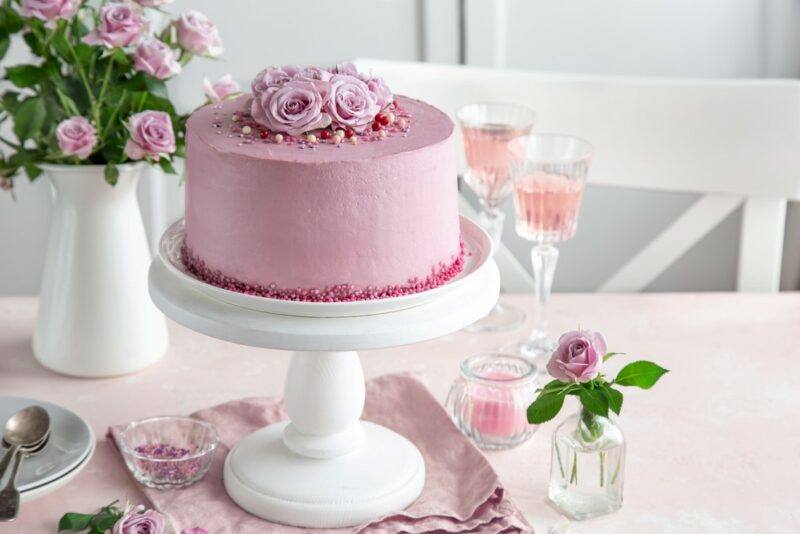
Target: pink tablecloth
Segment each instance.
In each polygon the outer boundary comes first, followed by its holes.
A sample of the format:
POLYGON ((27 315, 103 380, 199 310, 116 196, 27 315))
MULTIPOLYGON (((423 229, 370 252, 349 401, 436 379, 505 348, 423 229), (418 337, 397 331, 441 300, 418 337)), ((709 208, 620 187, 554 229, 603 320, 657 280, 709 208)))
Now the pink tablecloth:
MULTIPOLYGON (((571 532, 596 534, 626 532, 671 533, 800 532, 800 484, 795 467, 800 444, 800 348, 800 294, 761 295, 741 294, 554 295, 552 324, 555 332, 580 325, 603 331, 613 349, 656 360, 673 371, 651 391, 628 391, 621 421, 628 443, 624 509, 613 515, 572 525, 571 532)), ((32 396, 65 405, 86 417, 100 437, 110 424, 157 414, 186 413, 234 398, 280 394, 288 359, 287 353, 239 346, 206 337, 172 324, 170 352, 162 362, 140 374, 114 379, 89 381, 57 376, 36 365, 29 346, 36 310, 35 298, 1 298, 0 303, 0 395, 32 396)), ((89 466, 71 485, 24 507, 19 522, 0 525, 0 533, 35 534, 54 531, 58 518, 64 511, 87 511, 118 498, 139 501, 142 494, 120 465, 112 446, 103 440, 89 466)), ((416 345, 362 353, 366 376, 407 370, 422 373, 434 394, 443 401, 461 357, 492 349, 526 332, 522 329, 513 334, 480 335, 461 332, 416 345)), ((538 532, 545 532, 560 516, 545 503, 552 422, 542 426, 532 440, 517 449, 487 455, 506 487, 538 532)), ((509 296, 505 301, 531 307, 530 296, 509 296)), ((624 362, 611 362, 612 370, 624 362)))

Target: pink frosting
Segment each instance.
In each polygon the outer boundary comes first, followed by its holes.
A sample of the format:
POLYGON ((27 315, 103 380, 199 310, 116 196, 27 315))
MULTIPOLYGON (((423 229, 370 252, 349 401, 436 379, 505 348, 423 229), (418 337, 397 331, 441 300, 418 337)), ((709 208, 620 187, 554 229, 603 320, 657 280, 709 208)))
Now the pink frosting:
POLYGON ((397 96, 398 105, 412 113, 412 127, 407 136, 397 135, 379 141, 339 147, 327 144, 304 150, 295 145, 256 142, 247 145, 213 127, 214 122, 226 122, 245 105, 244 97, 199 109, 190 117, 187 129, 186 242, 196 260, 206 269, 245 283, 266 287, 319 289, 344 285, 359 289, 407 285, 410 279, 426 280, 433 274, 457 264, 461 254, 452 121, 443 113, 425 103, 397 96))

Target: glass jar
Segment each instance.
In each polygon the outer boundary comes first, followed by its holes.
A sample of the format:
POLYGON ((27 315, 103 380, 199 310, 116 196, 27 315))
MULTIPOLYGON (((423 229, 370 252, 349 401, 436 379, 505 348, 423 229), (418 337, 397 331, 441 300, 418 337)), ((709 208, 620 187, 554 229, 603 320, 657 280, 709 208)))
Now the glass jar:
POLYGON ((460 430, 481 448, 488 450, 507 449, 521 444, 532 436, 538 427, 528 423, 526 413, 528 407, 536 397, 538 384, 536 367, 528 360, 514 355, 498 353, 471 356, 463 361, 460 368, 460 376, 452 385, 446 401, 446 406, 453 420, 460 430))
POLYGON ((569 417, 557 427, 553 433, 549 493, 550 500, 567 515, 579 520, 586 519, 614 512, 622 506, 625 456, 625 442, 621 430, 612 421, 581 408, 579 412, 569 417))

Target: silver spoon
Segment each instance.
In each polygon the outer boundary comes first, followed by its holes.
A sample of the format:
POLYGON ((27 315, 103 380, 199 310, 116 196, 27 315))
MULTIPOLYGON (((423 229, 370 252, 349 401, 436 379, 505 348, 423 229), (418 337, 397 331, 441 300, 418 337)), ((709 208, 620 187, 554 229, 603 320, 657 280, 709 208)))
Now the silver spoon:
MULTIPOLYGON (((3 440, 12 446, 6 454, 15 460, 6 486, 0 493, 0 521, 15 519, 18 513, 20 501, 19 493, 15 485, 16 478, 23 456, 37 448, 49 436, 50 426, 50 419, 47 411, 38 406, 29 406, 13 415, 5 424, 3 440)), ((4 473, 0 472, 0 480, 4 473)), ((4 459, 4 463, 8 462, 4 459)))

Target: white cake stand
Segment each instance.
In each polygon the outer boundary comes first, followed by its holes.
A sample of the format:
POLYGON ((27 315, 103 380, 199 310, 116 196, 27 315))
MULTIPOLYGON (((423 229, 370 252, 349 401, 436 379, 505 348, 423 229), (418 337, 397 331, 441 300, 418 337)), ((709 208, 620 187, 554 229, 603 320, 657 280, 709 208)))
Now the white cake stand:
POLYGON ((151 298, 165 314, 185 326, 209 336, 247 345, 294 351, 285 385, 285 407, 291 421, 270 425, 241 440, 226 456, 223 481, 231 498, 247 511, 266 520, 306 527, 331 528, 356 525, 401 510, 414 501, 423 489, 426 468, 419 450, 406 438, 382 426, 360 420, 366 394, 363 373, 356 350, 398 346, 435 338, 458 330, 486 315, 498 299, 500 284, 499 272, 490 257, 489 264, 466 277, 470 279, 418 306, 382 314, 348 317, 306 317, 272 314, 240 307, 216 299, 186 283, 158 257, 151 264, 149 280, 151 298))

